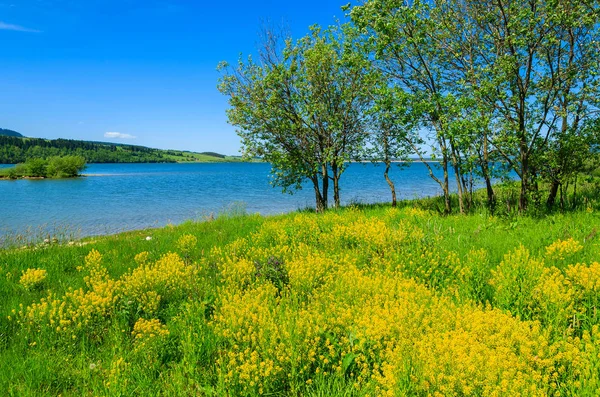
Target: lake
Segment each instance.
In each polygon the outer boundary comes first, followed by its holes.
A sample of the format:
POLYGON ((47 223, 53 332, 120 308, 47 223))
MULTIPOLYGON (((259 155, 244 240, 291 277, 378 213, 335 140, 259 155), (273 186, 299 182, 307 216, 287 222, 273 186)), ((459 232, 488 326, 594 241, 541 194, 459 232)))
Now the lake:
MULTIPOLYGON (((68 232, 75 237, 87 236, 180 223, 186 220, 201 220, 208 216, 243 209, 248 213, 277 214, 314 206, 314 193, 310 185, 293 195, 283 194, 280 188, 270 186, 270 165, 265 163, 230 163, 196 164, 90 164, 85 172, 86 177, 60 180, 32 180, 0 181, 0 241, 16 234, 35 234, 40 237, 68 232)), ((341 180, 341 195, 343 203, 360 202, 369 203, 390 201, 390 190, 383 177, 384 166, 356 163, 349 166, 341 180)), ((429 177, 425 164, 415 163, 404 169, 394 168, 390 171, 400 198, 414 198, 441 194, 441 188, 429 177)))

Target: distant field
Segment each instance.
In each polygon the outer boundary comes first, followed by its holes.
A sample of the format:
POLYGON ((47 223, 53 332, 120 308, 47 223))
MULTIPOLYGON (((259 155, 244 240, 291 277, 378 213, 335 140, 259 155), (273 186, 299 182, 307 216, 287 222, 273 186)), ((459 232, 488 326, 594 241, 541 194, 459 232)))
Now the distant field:
POLYGON ((241 157, 233 156, 228 156, 217 154, 213 154, 190 152, 184 152, 166 151, 164 158, 172 160, 176 162, 238 162, 242 161, 241 157))

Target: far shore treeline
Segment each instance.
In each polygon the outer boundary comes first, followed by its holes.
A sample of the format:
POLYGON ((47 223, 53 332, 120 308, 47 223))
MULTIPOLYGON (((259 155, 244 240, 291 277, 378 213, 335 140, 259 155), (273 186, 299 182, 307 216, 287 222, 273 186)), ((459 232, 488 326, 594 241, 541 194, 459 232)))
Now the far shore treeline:
POLYGON ((312 26, 306 36, 294 41, 284 28, 264 27, 257 57, 240 58, 236 64, 220 63, 219 90, 229 98, 228 120, 238 129, 245 155, 261 157, 272 164, 273 183, 290 192, 300 188, 305 180, 313 185, 317 211, 325 210, 330 203, 329 190, 332 186, 334 206, 340 207, 339 181, 350 160, 383 161, 394 204, 395 187, 388 175, 392 159, 434 157, 444 173, 439 177, 427 162, 431 176, 443 191, 443 212, 467 212, 472 205, 474 185, 485 185, 486 205, 493 211, 498 202, 493 181, 514 172, 519 177, 516 204, 520 213, 531 208, 563 206, 565 194, 577 195, 582 175, 589 176, 598 166, 600 135, 600 7, 596 1, 493 1, 455 0, 411 1, 368 0, 355 7, 342 7, 349 22, 328 27, 312 26), (452 204, 452 190, 458 193, 457 205, 452 204))
POLYGON ((30 138, 0 135, 0 164, 12 164, 23 163, 30 159, 41 158, 45 159, 57 156, 82 156, 87 163, 165 163, 201 161, 210 162, 235 161, 237 158, 225 156, 214 152, 198 153, 175 150, 165 150, 149 148, 143 146, 62 139, 51 140, 38 138, 30 138))

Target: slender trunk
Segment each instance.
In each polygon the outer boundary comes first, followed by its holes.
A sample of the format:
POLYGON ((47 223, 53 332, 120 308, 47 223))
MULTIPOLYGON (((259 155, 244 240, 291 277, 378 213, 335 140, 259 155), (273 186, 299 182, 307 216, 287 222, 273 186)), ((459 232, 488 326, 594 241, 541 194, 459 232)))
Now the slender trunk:
POLYGON ((534 201, 536 206, 539 207, 541 204, 541 195, 539 189, 539 184, 538 171, 536 167, 532 166, 531 166, 529 171, 530 177, 530 188, 532 192, 531 198, 532 197, 534 201))
POLYGON ((461 179, 460 172, 457 165, 454 165, 453 168, 454 168, 455 176, 457 183, 457 189, 459 205, 459 210, 461 214, 464 214, 464 208, 463 189, 461 179))
POLYGON ((493 215, 496 203, 496 199, 491 180, 490 172, 489 167, 489 152, 487 136, 483 140, 483 157, 480 165, 483 177, 485 181, 486 186, 487 200, 487 205, 493 215))
POLYGON ((395 186, 393 182, 389 177, 389 171, 391 167, 390 151, 390 147, 388 138, 388 134, 386 133, 383 140, 384 152, 384 162, 386 167, 384 173, 384 177, 390 188, 392 197, 392 207, 397 207, 397 202, 395 186))
POLYGON ((470 211, 473 206, 474 200, 474 170, 471 170, 469 177, 469 209, 470 211))
POLYGON ((334 189, 334 203, 336 208, 340 208, 341 204, 340 203, 339 181, 339 175, 335 175, 333 179, 334 189))
POLYGON ((473 175, 472 171, 466 175, 462 174, 461 178, 463 189, 464 200, 466 212, 469 212, 471 208, 473 193, 472 195, 473 175))
POLYGON ((397 205, 397 200, 396 195, 395 186, 393 182, 389 177, 389 172, 391 165, 391 161, 386 156, 385 163, 386 167, 384 172, 384 176, 390 188, 392 197, 392 207, 396 207, 397 205))
POLYGON ((490 176, 485 176, 486 189, 487 195, 487 201, 488 207, 493 215, 496 203, 496 201, 495 193, 489 177, 490 176))
POLYGON ((315 176, 312 180, 315 194, 316 208, 316 212, 319 213, 323 212, 326 208, 326 204, 324 203, 322 194, 321 193, 319 184, 319 180, 317 176, 315 176))
POLYGON ((568 188, 568 182, 566 187, 562 184, 560 184, 560 203, 561 209, 563 209, 564 211, 565 206, 564 197, 564 193, 568 188))
POLYGON ((451 153, 452 165, 454 170, 457 187, 458 198, 459 204, 459 210, 461 214, 464 214, 463 185, 462 187, 462 173, 460 167, 459 160, 454 145, 451 140, 451 153))
POLYGON ((529 177, 529 170, 528 157, 525 152, 526 149, 522 147, 521 150, 521 187, 519 201, 519 212, 524 212, 527 207, 527 196, 529 185, 528 187, 529 177))
POLYGON ((444 179, 442 188, 443 188, 444 197, 445 211, 444 209, 445 214, 451 214, 451 205, 449 187, 449 182, 448 161, 447 154, 443 154, 442 164, 444 175, 444 179))
POLYGON ((333 176, 332 178, 333 182, 334 198, 334 204, 336 208, 340 208, 340 202, 339 181, 340 177, 339 172, 339 168, 335 162, 332 165, 332 172, 333 176))
POLYGON ((574 187, 573 198, 572 207, 574 208, 577 203, 577 175, 575 175, 574 182, 574 187))
MULTIPOLYGON (((435 174, 432 167, 423 157, 422 153, 414 142, 409 139, 405 139, 405 143, 406 143, 412 148, 413 152, 418 156, 422 163, 427 169, 430 176, 442 189, 444 193, 445 205, 445 213, 449 213, 451 209, 448 191, 448 185, 447 180, 445 181, 440 180, 435 174)), ((447 158, 444 163, 446 167, 446 177, 447 175, 447 158)))
POLYGON ((559 181, 557 179, 553 179, 551 183, 549 194, 547 199, 546 204, 549 209, 553 207, 554 207, 556 199, 556 198, 560 185, 559 181))
POLYGON ((329 178, 327 166, 326 164, 322 166, 322 190, 321 194, 322 198, 322 204, 323 210, 327 210, 328 206, 328 198, 329 178))

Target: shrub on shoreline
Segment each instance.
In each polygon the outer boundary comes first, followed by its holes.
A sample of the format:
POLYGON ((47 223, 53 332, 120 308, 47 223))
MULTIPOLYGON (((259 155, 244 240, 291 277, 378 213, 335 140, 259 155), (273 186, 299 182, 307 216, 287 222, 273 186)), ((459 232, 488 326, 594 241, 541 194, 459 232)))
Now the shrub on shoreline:
POLYGON ((79 176, 82 171, 86 168, 86 160, 81 156, 72 155, 73 156, 55 156, 47 159, 37 158, 32 158, 21 164, 17 164, 15 167, 4 170, 0 173, 0 177, 6 177, 10 179, 29 178, 70 178, 79 176))

